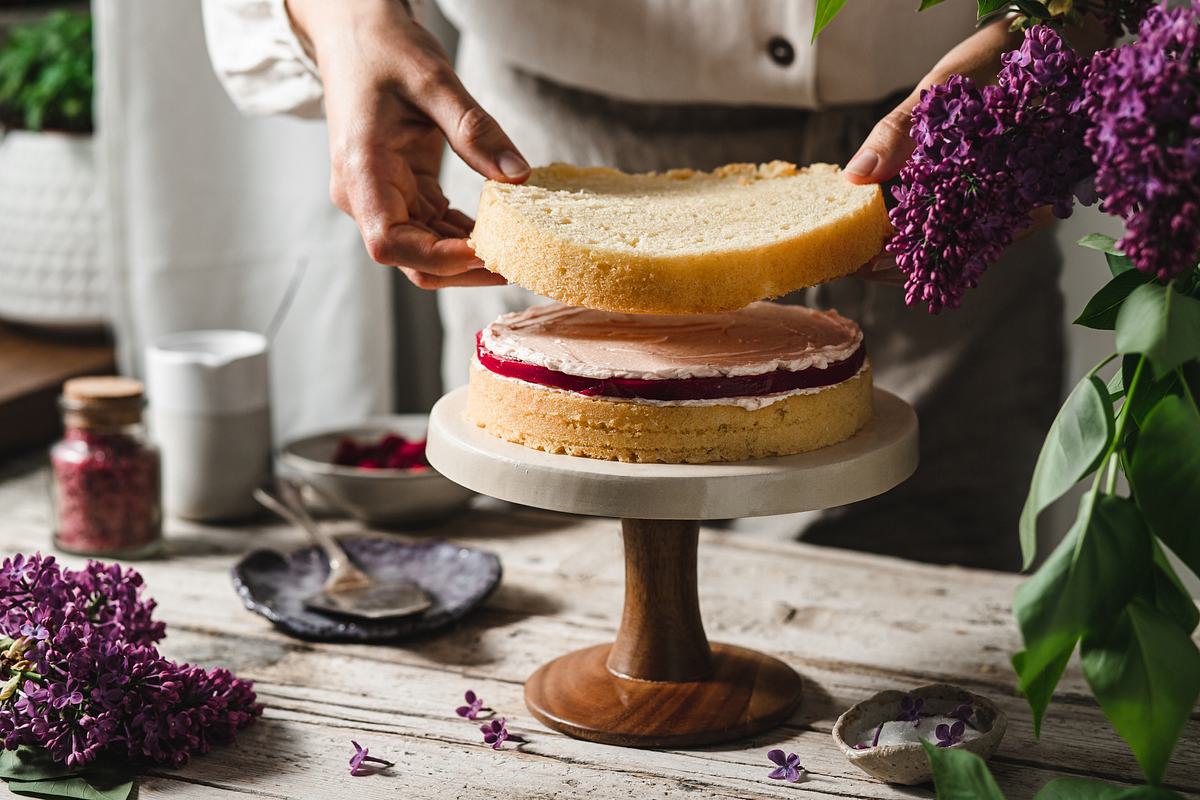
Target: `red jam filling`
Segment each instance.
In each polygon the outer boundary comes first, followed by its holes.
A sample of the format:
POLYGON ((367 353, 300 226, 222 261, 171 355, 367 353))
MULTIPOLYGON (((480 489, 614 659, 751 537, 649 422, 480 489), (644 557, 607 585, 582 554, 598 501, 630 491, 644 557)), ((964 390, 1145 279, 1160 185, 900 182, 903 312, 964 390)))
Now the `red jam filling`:
POLYGON ((592 396, 665 401, 698 400, 761 396, 796 390, 825 387, 848 380, 857 374, 866 357, 865 346, 860 346, 850 357, 822 368, 813 367, 796 371, 780 370, 749 376, 648 379, 613 378, 605 379, 575 376, 529 363, 497 356, 483 347, 481 331, 477 336, 477 358, 483 367, 496 374, 536 384, 592 396))

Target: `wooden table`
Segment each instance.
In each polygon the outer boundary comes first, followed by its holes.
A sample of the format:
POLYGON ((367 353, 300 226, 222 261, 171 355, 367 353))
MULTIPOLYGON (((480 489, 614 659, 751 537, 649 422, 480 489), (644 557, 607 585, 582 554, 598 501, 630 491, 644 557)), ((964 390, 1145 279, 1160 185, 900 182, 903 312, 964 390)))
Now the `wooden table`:
MULTIPOLYGON (((538 665, 568 650, 613 639, 622 595, 623 566, 616 522, 486 504, 429 533, 498 552, 506 568, 503 583, 489 601, 458 627, 433 637, 391 646, 332 645, 292 640, 243 608, 229 585, 228 570, 239 554, 256 547, 289 548, 300 544, 300 535, 274 524, 221 528, 171 522, 169 558, 138 564, 169 628, 163 651, 173 658, 229 667, 255 682, 266 713, 233 747, 219 750, 178 771, 155 771, 141 781, 142 798, 386 798, 761 798, 801 796, 849 798, 932 798, 932 789, 891 787, 871 780, 847 763, 829 736, 840 711, 875 691, 945 681, 988 695, 1010 716, 1009 733, 991 767, 1011 799, 1029 798, 1046 781, 1065 774, 1136 783, 1137 765, 1102 717, 1074 664, 1065 675, 1038 743, 1007 659, 1020 643, 1009 608, 1018 576, 917 564, 706 527, 702 532, 699 561, 701 603, 709 637, 774 653, 806 678, 804 704, 786 725, 748 741, 696 750, 643 751, 576 741, 540 726, 522 705, 522 683, 538 665), (476 726, 453 715, 465 689, 474 689, 530 742, 498 753, 483 745, 476 726), (774 747, 796 752, 812 777, 796 785, 769 781, 766 751, 774 747), (390 773, 352 779, 347 770, 351 738, 398 764, 390 773)), ((23 464, 0 465, 0 548, 5 554, 48 547, 46 475, 23 464)), ((1185 793, 1200 794, 1200 715, 1194 715, 1170 765, 1167 785, 1185 793)))

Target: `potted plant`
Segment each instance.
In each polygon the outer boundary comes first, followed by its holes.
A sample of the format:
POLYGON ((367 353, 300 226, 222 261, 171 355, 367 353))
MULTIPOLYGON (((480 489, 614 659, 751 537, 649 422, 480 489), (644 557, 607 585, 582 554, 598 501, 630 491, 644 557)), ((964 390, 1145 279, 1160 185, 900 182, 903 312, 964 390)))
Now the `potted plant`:
POLYGON ((108 294, 99 252, 99 222, 92 106, 93 80, 92 22, 89 14, 57 11, 37 22, 13 27, 0 43, 0 243, 0 319, 49 327, 84 328, 103 326, 108 320, 108 294))

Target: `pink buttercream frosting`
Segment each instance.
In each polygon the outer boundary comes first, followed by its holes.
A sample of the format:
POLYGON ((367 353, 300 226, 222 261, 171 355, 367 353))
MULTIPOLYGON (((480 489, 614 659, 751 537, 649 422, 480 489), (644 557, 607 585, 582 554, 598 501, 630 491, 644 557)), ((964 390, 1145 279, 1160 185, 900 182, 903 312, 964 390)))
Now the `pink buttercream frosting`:
POLYGON ((862 344, 862 330, 852 321, 836 313, 768 302, 757 302, 734 312, 686 315, 634 315, 571 307, 553 303, 502 316, 481 332, 481 346, 497 356, 577 376, 593 378, 666 379, 748 376, 783 370, 821 369, 853 356, 862 344))

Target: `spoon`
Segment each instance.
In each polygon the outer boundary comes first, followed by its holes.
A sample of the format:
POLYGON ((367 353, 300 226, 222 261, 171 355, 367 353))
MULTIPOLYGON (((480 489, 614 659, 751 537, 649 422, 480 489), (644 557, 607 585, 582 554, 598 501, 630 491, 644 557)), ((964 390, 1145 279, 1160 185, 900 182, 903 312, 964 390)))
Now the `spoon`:
POLYGON ((302 500, 299 487, 290 480, 279 479, 279 497, 262 487, 255 489, 253 495, 259 503, 305 531, 313 542, 323 551, 329 566, 329 575, 322 590, 304 600, 305 607, 334 614, 374 620, 412 615, 428 609, 433 603, 426 592, 413 581, 401 578, 377 580, 355 566, 338 540, 326 531, 312 518, 302 500))

